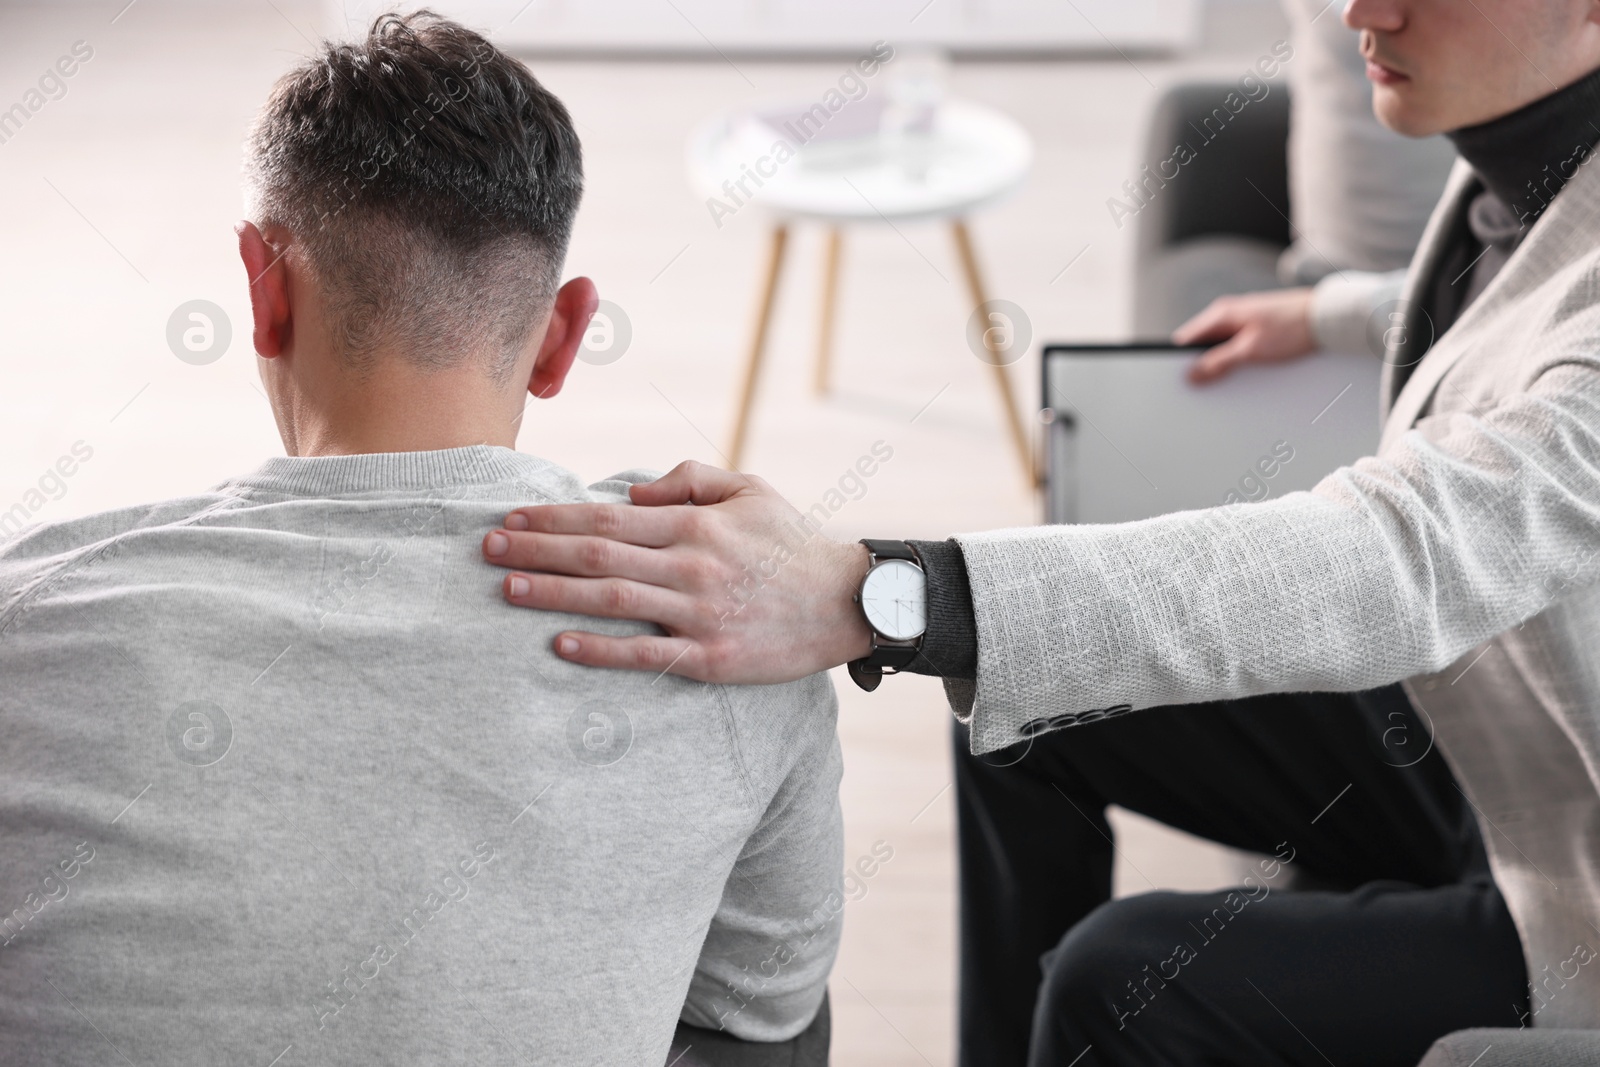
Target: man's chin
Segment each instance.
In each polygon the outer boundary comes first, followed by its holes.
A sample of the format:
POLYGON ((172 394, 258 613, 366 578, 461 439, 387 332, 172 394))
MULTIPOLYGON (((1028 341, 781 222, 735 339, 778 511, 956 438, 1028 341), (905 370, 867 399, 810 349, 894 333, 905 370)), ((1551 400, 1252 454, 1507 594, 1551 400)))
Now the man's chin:
POLYGON ((1421 138, 1444 132, 1448 125, 1441 123, 1433 109, 1420 106, 1414 95, 1414 86, 1408 83, 1397 86, 1373 85, 1373 110, 1378 121, 1387 128, 1406 137, 1421 138))

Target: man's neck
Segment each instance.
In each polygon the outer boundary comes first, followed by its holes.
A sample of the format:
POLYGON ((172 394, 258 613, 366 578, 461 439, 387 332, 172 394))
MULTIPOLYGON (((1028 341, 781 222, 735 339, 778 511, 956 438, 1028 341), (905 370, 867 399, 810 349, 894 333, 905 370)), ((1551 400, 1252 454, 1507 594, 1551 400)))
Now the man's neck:
POLYGON ((300 457, 440 450, 475 445, 496 445, 513 448, 521 424, 520 407, 474 370, 424 371, 390 367, 359 381, 346 378, 315 389, 300 389, 277 405, 280 430, 288 454, 300 457))

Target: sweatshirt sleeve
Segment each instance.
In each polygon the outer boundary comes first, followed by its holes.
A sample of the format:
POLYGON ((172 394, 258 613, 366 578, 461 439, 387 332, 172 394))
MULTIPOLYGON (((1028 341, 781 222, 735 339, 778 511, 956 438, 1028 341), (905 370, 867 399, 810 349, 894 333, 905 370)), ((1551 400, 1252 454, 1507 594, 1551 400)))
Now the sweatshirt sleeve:
POLYGON ((839 795, 843 761, 836 732, 837 698, 825 673, 782 686, 735 688, 735 722, 758 788, 765 792, 764 780, 777 782, 761 817, 734 864, 706 936, 681 1016, 685 1022, 754 1042, 788 1041, 807 1028, 821 1005, 839 945, 846 899, 843 869, 843 826, 839 795))

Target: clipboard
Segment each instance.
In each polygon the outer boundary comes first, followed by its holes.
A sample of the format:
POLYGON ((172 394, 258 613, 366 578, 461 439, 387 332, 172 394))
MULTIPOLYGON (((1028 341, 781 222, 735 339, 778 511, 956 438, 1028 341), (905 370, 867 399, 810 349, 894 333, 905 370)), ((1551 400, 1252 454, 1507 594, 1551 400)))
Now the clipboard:
POLYGON ((1320 352, 1289 363, 1245 366, 1212 384, 1194 387, 1185 378, 1187 367, 1204 347, 1179 347, 1164 341, 1116 344, 1051 344, 1041 352, 1041 418, 1045 425, 1045 521, 1052 524, 1124 522, 1182 510, 1262 500, 1313 487, 1323 476, 1376 450, 1379 434, 1378 395, 1381 361, 1364 355, 1320 352))

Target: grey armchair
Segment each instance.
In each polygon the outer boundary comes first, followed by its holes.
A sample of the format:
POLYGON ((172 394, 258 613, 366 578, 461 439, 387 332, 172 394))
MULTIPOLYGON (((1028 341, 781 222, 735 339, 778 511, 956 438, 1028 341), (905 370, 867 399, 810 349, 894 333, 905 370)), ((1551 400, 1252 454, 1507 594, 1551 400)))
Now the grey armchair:
POLYGON ((1600 1067, 1600 1032, 1556 1029, 1485 1029, 1459 1031, 1437 1040, 1417 1067, 1600 1067))
POLYGON ((1230 81, 1180 84, 1164 93, 1151 118, 1141 163, 1148 168, 1145 203, 1133 216, 1136 234, 1133 336, 1159 339, 1220 295, 1278 287, 1277 259, 1290 242, 1287 160, 1289 91, 1280 85, 1231 114, 1222 102, 1239 87, 1230 81), (1170 162, 1178 145, 1187 146, 1193 153, 1187 162, 1170 162))
POLYGON ((827 1067, 831 1040, 831 1017, 829 1000, 826 993, 817 1014, 808 1029, 789 1041, 769 1044, 744 1041, 722 1032, 679 1023, 667 1060, 669 1067, 827 1067))

